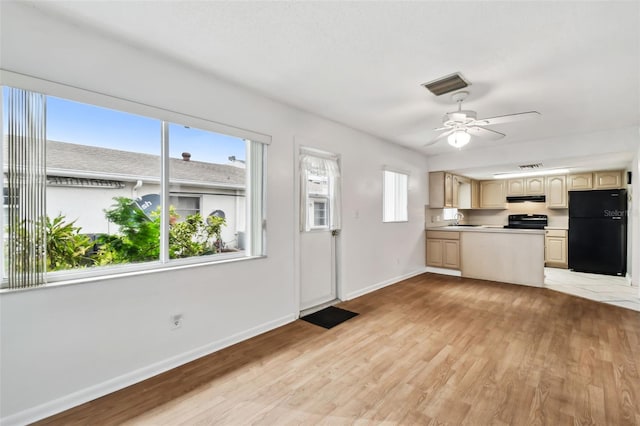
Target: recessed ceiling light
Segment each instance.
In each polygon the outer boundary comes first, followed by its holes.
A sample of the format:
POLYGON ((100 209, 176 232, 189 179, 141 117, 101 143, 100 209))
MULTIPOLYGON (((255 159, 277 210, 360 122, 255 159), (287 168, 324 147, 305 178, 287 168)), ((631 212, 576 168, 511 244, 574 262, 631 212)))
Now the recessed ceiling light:
POLYGON ((458 90, 466 87, 471 84, 458 72, 423 84, 422 85, 435 95, 438 96, 458 90))

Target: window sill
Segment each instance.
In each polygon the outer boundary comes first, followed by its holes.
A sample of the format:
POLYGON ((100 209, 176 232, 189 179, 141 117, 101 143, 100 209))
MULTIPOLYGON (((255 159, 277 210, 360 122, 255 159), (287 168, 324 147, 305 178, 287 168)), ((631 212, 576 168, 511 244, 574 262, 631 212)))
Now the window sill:
MULTIPOLYGON (((53 277, 47 276, 48 282, 44 284, 36 286, 23 288, 8 288, 4 287, 0 288, 0 295, 9 293, 49 289, 63 286, 84 284, 136 276, 158 273, 177 270, 194 268, 226 263, 232 263, 250 260, 266 258, 266 254, 257 256, 237 256, 207 261, 196 261, 197 259, 183 259, 164 264, 158 262, 121 266, 110 269, 111 273, 105 273, 105 269, 101 269, 92 271, 54 273, 53 277)), ((6 286, 6 278, 2 283, 6 286)))

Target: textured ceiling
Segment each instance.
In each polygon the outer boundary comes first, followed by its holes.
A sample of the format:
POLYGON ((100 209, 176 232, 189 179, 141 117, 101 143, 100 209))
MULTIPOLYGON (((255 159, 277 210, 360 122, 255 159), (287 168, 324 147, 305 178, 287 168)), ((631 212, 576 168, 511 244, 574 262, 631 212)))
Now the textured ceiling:
POLYGON ((136 46, 153 50, 181 62, 255 90, 267 96, 431 155, 452 150, 444 141, 426 149, 421 147, 438 134, 432 130, 440 125, 444 113, 456 109, 448 95, 437 97, 419 86, 423 83, 459 70, 472 83, 466 109, 477 110, 479 118, 533 110, 543 113, 540 120, 492 127, 508 135, 500 141, 473 141, 483 145, 506 144, 640 125, 640 1, 581 2, 202 2, 32 2, 33 7, 97 30, 136 46))

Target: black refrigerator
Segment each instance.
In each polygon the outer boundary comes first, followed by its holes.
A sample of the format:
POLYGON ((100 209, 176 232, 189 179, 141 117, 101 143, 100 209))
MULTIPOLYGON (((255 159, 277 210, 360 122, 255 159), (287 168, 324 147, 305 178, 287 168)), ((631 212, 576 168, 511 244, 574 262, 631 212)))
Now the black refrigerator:
POLYGON ((569 191, 568 267, 574 271, 624 276, 626 272, 627 256, 627 193, 624 188, 614 190, 569 191))

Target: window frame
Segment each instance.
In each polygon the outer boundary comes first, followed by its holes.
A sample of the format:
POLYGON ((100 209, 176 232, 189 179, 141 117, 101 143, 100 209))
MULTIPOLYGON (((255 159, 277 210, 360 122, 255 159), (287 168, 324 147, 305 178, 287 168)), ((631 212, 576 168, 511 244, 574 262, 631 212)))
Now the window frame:
MULTIPOLYGON (((166 244, 168 250, 168 237, 167 233, 169 196, 168 151, 161 150, 162 171, 160 179, 164 187, 162 191, 167 221, 162 223, 161 254, 159 260, 137 263, 110 265, 84 269, 75 269, 46 272, 46 281, 39 286, 26 288, 8 288, 4 262, 0 262, 0 292, 34 290, 52 285, 75 284, 103 280, 125 276, 157 272, 186 267, 203 266, 266 257, 266 189, 267 173, 266 164, 268 152, 267 148, 271 141, 271 136, 219 123, 212 120, 136 102, 93 91, 78 88, 0 69, 0 87, 8 86, 41 93, 50 96, 159 120, 163 122, 163 130, 170 122, 243 139, 247 142, 247 157, 249 157, 249 147, 258 144, 262 145, 260 164, 257 168, 262 175, 256 188, 249 188, 253 182, 247 178, 246 191, 258 192, 257 203, 247 207, 246 218, 248 229, 261 225, 259 229, 246 233, 247 238, 258 238, 257 245, 249 241, 248 246, 243 253, 234 252, 174 259, 162 254, 162 246, 166 244)), ((4 127, 2 111, 4 96, 0 89, 0 128, 4 127)), ((0 257, 4 260, 4 231, 0 235, 0 257)), ((5 220, 4 207, 0 212, 0 222, 5 220)), ((168 141, 163 137, 162 143, 163 149, 168 141)), ((249 158, 247 158, 247 171, 249 168, 249 158)), ((1 178, 4 186, 4 172, 1 178)), ((0 150, 0 163, 3 155, 0 150)))

